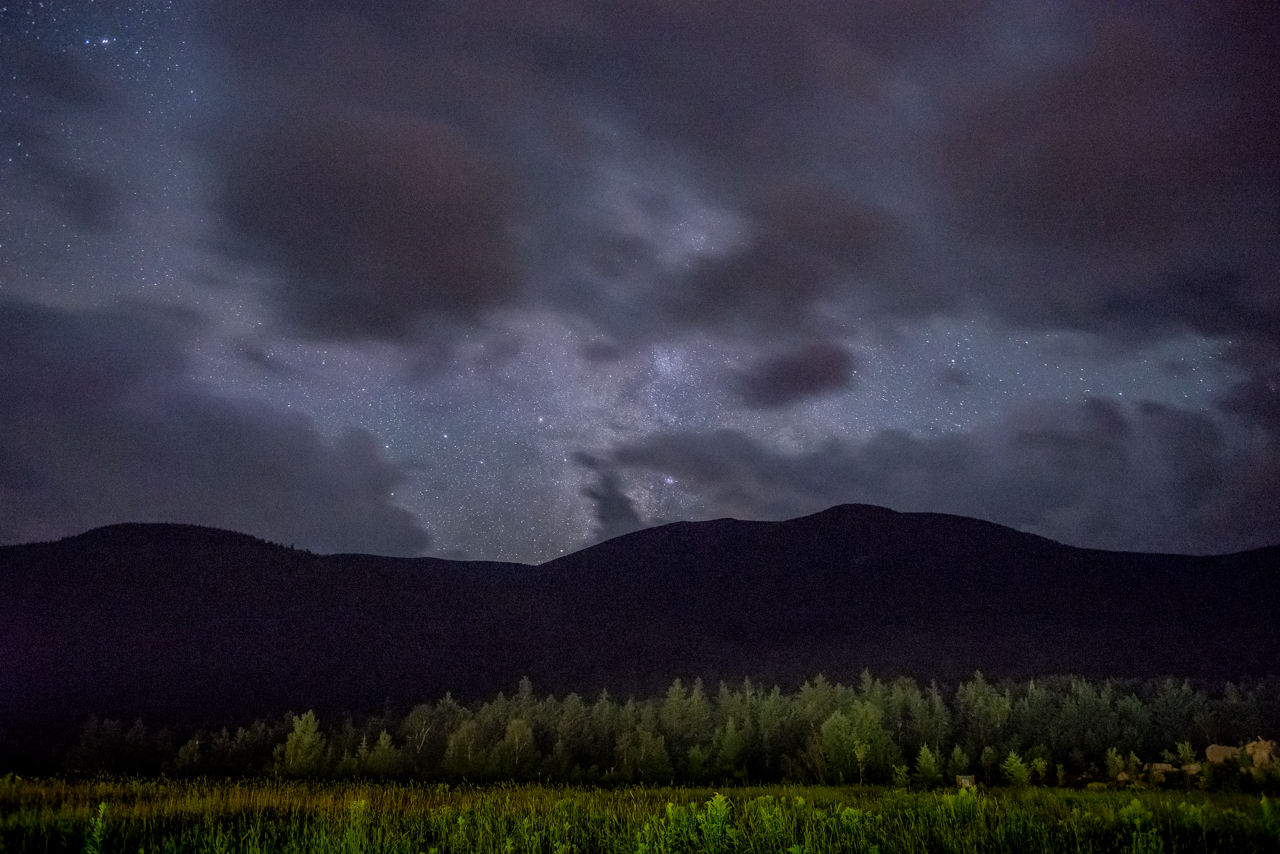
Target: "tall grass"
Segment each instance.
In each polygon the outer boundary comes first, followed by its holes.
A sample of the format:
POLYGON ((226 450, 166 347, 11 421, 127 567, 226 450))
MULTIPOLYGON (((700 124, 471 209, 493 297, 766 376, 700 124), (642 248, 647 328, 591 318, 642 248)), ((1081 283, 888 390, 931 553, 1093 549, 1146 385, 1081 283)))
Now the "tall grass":
POLYGON ((1280 810, 1267 800, 1241 795, 1146 791, 1088 792, 1034 788, 964 792, 916 792, 866 787, 661 788, 588 789, 534 785, 454 788, 411 784, 325 783, 274 780, 237 782, 101 779, 81 781, 9 779, 0 783, 0 852, 304 852, 426 854, 538 852, 544 854, 716 852, 754 854, 826 854, 830 852, 1127 852, 1280 852, 1280 810))

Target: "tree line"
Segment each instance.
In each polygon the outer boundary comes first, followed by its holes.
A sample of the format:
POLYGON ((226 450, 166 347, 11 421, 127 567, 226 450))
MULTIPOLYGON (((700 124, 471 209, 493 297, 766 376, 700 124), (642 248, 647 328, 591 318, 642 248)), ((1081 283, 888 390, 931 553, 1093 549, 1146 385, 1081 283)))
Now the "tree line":
POLYGON ((399 714, 321 722, 313 712, 257 721, 245 726, 184 732, 89 719, 62 753, 56 770, 77 773, 234 777, 276 774, 297 776, 395 778, 477 782, 541 780, 583 784, 757 782, 785 781, 933 785, 965 773, 989 784, 1037 782, 1059 784, 1112 778, 1150 762, 1193 762, 1211 744, 1235 745, 1276 734, 1280 717, 1280 679, 1202 688, 1175 679, 1132 681, 1053 677, 1021 683, 987 681, 980 672, 950 691, 902 677, 885 682, 865 672, 856 686, 833 683, 819 675, 791 694, 746 682, 709 693, 701 681, 674 680, 663 697, 617 700, 604 691, 597 698, 537 696, 526 678, 515 693, 465 707, 448 696, 399 714))

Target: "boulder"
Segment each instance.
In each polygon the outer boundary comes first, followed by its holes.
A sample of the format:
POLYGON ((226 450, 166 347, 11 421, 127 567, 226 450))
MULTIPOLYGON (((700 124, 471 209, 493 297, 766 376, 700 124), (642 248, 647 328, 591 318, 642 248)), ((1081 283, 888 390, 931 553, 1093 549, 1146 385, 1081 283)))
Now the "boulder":
POLYGON ((1171 763, 1154 763, 1149 766, 1148 774, 1150 783, 1159 785, 1165 783, 1167 775, 1172 775, 1177 769, 1171 763))
POLYGON ((1280 776, 1280 754, 1274 741, 1264 740, 1260 737, 1254 741, 1247 744, 1243 748, 1250 761, 1248 770, 1256 782, 1260 782, 1265 778, 1271 775, 1280 776))
POLYGON ((1254 767, 1265 768, 1280 761, 1280 753, 1277 749, 1276 741, 1263 740, 1260 736, 1258 739, 1245 745, 1244 749, 1251 759, 1254 767))
POLYGON ((1216 765, 1222 765, 1230 761, 1234 760, 1238 761, 1239 755, 1239 748, 1222 745, 1213 744, 1206 747, 1206 757, 1209 763, 1216 765))

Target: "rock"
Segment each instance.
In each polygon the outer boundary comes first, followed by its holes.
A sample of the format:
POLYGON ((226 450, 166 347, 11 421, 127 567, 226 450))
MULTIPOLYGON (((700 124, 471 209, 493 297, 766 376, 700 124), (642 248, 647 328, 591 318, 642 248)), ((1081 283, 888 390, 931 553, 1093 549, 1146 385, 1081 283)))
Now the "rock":
POLYGON ((1280 754, 1277 750, 1276 741, 1264 740, 1260 738, 1245 745, 1244 749, 1251 759, 1254 767, 1265 768, 1274 763, 1280 762, 1280 754))
POLYGON ((1245 745, 1244 750, 1250 761, 1248 770, 1256 782, 1268 776, 1280 772, 1280 754, 1274 741, 1264 740, 1260 738, 1245 745))
POLYGON ((1221 765, 1233 760, 1238 760, 1239 756, 1239 748, 1222 745, 1213 744, 1206 747, 1206 756, 1209 763, 1216 765, 1221 765))
POLYGON ((1149 766, 1149 781, 1154 784, 1164 784, 1167 775, 1171 775, 1177 770, 1171 763, 1154 763, 1149 766))

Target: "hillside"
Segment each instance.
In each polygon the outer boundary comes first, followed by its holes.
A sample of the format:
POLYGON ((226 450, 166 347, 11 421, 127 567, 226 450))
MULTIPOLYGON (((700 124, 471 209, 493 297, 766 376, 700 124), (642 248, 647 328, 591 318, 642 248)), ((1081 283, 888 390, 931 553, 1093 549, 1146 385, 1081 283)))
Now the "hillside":
POLYGON ((448 690, 464 701, 511 689, 526 674, 540 692, 655 692, 676 674, 793 685, 817 672, 850 680, 866 666, 878 673, 955 680, 980 669, 994 677, 1068 672, 1094 676, 1179 676, 1226 678, 1273 673, 1280 658, 1280 632, 1265 591, 1274 589, 1280 546, 1217 558, 1084 551, 975 519, 848 505, 786 522, 681 522, 630 534, 539 566, 349 555, 315 555, 225 531, 178 525, 114 525, 52 543, 0 547, 0 726, 83 719, 89 713, 156 719, 208 719, 315 707, 373 710, 437 697, 448 690))

